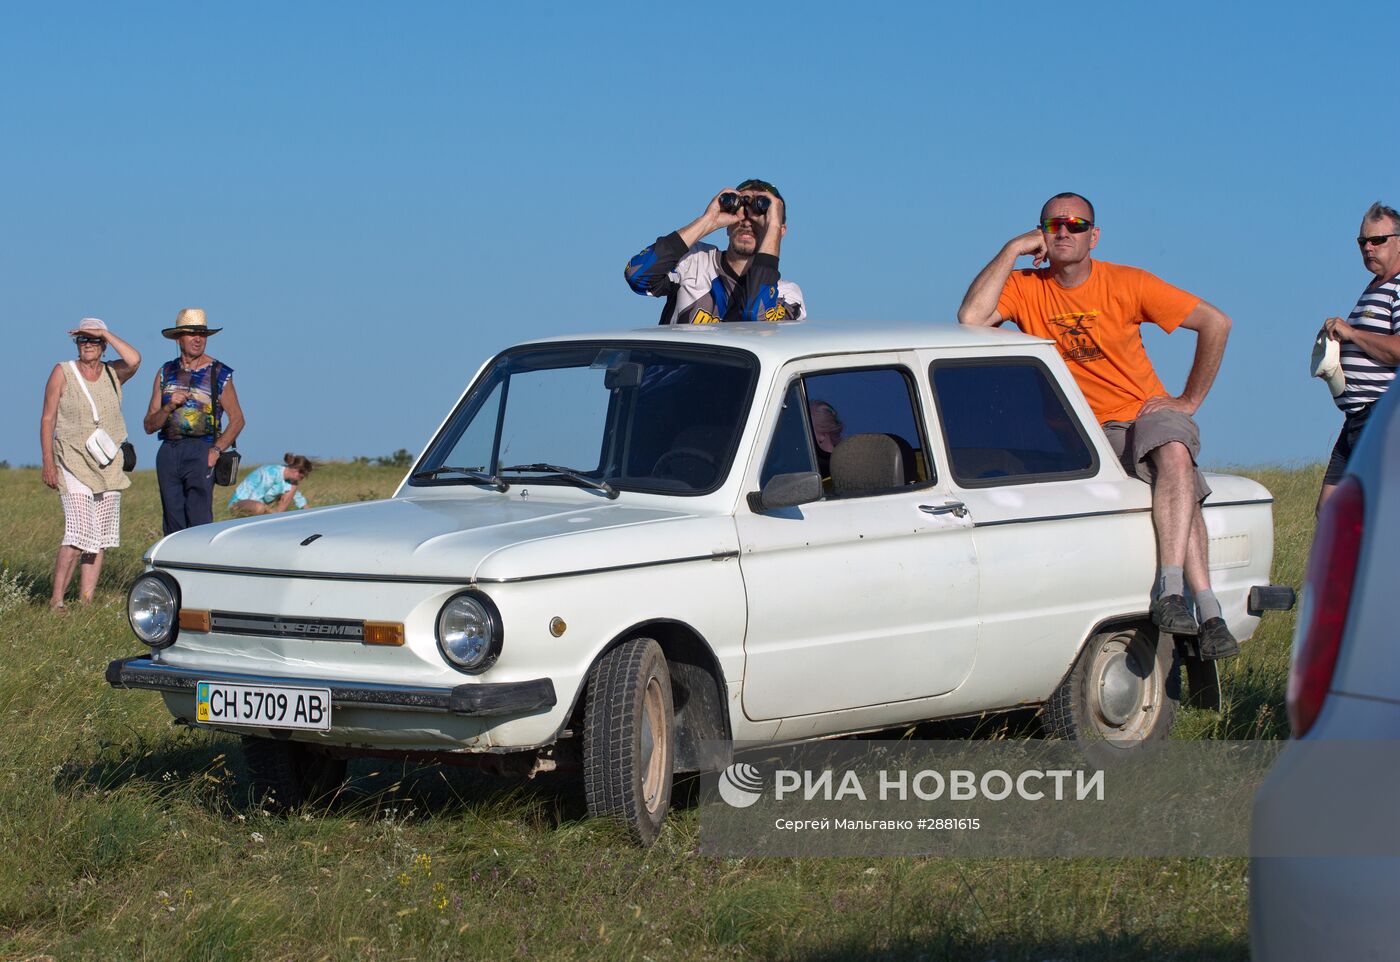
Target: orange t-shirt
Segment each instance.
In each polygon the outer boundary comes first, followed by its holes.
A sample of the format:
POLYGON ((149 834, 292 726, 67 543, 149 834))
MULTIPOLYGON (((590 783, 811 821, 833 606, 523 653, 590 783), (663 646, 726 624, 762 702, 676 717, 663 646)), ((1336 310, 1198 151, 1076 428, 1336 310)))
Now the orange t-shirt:
POLYGON ((1166 283, 1145 270, 1103 261, 1091 261, 1090 277, 1072 290, 1062 287, 1050 277, 1048 269, 1024 269, 1011 272, 996 308, 1001 317, 1015 322, 1025 333, 1054 340, 1099 422, 1134 420, 1145 399, 1168 394, 1155 372, 1143 346, 1139 324, 1147 320, 1170 332, 1177 328, 1201 299, 1166 283))

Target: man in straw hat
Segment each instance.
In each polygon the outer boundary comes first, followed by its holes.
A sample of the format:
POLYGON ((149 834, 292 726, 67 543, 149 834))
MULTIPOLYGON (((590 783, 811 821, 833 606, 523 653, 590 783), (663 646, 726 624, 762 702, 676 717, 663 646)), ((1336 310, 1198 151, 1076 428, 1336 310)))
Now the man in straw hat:
POLYGON ((1325 321, 1322 334, 1340 343, 1340 368, 1346 380, 1333 399, 1346 418, 1325 472, 1317 506, 1318 512, 1342 478, 1352 452, 1375 402, 1390 388, 1400 364, 1400 212, 1376 202, 1372 204, 1363 217, 1357 241, 1364 267, 1373 275, 1347 319, 1332 316, 1325 321))
POLYGON ((174 326, 162 330, 163 336, 179 341, 180 356, 162 365, 155 378, 151 400, 143 424, 146 433, 160 432, 162 444, 157 456, 157 474, 163 509, 163 525, 165 534, 212 521, 213 469, 220 455, 233 445, 246 422, 231 377, 233 369, 205 353, 207 339, 222 329, 207 327, 205 311, 193 307, 180 310, 174 326), (227 428, 221 427, 224 411, 228 416, 227 428))

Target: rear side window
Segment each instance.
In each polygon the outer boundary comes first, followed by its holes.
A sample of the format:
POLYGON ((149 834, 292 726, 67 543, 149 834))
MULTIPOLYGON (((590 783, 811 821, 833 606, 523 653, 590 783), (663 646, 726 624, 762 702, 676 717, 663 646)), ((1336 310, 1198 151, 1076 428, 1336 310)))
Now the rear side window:
POLYGON ((939 361, 931 365, 930 373, 954 480, 963 487, 982 487, 1093 476, 1098 468, 1097 457, 1084 429, 1046 367, 1033 357, 939 361))

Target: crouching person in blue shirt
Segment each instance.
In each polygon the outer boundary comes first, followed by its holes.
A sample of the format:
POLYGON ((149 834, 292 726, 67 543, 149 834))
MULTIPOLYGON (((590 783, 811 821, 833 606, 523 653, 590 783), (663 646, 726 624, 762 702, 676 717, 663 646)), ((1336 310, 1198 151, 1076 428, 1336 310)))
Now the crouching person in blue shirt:
POLYGON ((298 489, 299 484, 310 474, 314 467, 313 461, 302 455, 285 453, 283 467, 272 464, 260 467, 249 473, 235 489, 228 504, 236 514, 257 515, 282 512, 293 508, 305 508, 310 504, 298 489))

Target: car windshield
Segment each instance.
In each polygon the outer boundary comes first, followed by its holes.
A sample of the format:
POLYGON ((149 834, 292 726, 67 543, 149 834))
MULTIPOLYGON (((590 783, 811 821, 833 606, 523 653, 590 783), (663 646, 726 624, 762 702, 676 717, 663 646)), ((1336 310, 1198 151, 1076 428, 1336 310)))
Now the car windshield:
POLYGON ((754 390, 757 361, 746 352, 711 348, 698 350, 649 344, 591 342, 565 345, 542 345, 508 351, 495 359, 433 441, 408 482, 415 486, 468 485, 499 490, 522 483, 567 485, 594 490, 610 498, 622 491, 693 495, 715 490, 727 476, 754 390))

